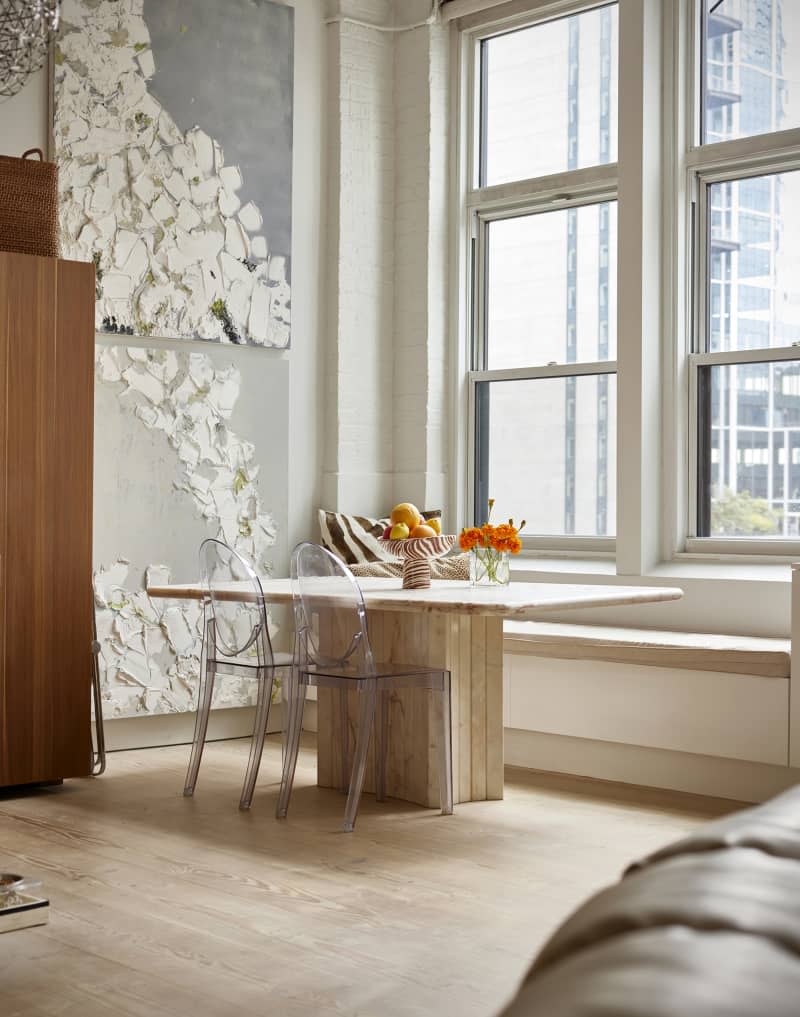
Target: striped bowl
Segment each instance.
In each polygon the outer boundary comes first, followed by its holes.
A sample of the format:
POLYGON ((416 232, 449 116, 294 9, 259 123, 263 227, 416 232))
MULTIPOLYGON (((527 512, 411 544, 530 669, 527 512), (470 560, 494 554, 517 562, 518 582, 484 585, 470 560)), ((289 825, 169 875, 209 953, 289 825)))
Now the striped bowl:
POLYGON ((403 560, 403 589, 426 589, 430 587, 431 581, 430 561, 435 558, 442 557, 454 547, 457 539, 455 534, 430 537, 400 539, 396 540, 380 538, 378 542, 390 555, 403 560))
POLYGON ((457 539, 455 534, 430 537, 398 539, 394 540, 381 538, 377 542, 393 556, 402 559, 426 559, 442 557, 454 547, 457 539))

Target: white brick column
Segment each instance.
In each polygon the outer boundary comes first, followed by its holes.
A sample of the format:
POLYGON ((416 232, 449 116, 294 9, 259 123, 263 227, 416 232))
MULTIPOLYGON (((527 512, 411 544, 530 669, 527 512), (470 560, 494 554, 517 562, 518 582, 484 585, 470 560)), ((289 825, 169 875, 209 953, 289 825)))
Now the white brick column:
POLYGON ((447 325, 448 78, 449 32, 439 24, 398 34, 395 56, 395 216, 394 363, 394 500, 411 500, 428 507, 440 507, 445 503, 448 448, 448 409, 446 377, 447 325))
POLYGON ((330 0, 328 7, 328 212, 325 446, 323 488, 325 507, 376 513, 387 510, 395 500, 413 500, 423 507, 441 507, 446 493, 448 427, 445 371, 447 339, 447 246, 448 30, 437 24, 406 31, 381 31, 425 19, 431 7, 425 0, 330 0))
POLYGON ((391 0, 337 0, 328 4, 328 18, 335 19, 328 24, 328 217, 325 441, 322 491, 325 508, 380 513, 392 498, 392 341, 394 242, 394 190, 393 35, 343 20, 349 18, 378 25, 391 23, 391 0))

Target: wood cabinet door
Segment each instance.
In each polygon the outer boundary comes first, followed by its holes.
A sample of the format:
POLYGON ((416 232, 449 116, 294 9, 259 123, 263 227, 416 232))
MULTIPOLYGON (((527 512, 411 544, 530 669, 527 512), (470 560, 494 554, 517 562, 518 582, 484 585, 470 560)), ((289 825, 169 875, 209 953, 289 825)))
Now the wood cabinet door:
POLYGON ((0 543, 3 555, 0 600, 3 648, 0 676, 0 786, 86 775, 90 769, 91 575, 94 300, 93 266, 18 255, 0 254, 0 311, 4 401, 0 463, 0 543))

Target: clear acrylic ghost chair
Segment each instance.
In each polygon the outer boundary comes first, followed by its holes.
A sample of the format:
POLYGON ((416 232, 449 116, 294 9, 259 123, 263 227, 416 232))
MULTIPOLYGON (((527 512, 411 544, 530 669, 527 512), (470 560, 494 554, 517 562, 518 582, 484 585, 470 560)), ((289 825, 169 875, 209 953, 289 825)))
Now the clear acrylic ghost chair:
POLYGON ((348 790, 344 824, 346 833, 354 829, 365 772, 370 738, 375 723, 376 743, 376 799, 385 799, 388 720, 388 694, 395 688, 431 689, 439 698, 441 721, 439 727, 440 797, 442 814, 449 815, 453 810, 450 687, 450 671, 403 664, 375 662, 369 640, 366 611, 360 586, 347 567, 327 549, 305 541, 293 549, 291 570, 295 624, 295 667, 292 674, 287 742, 277 814, 279 819, 287 815, 297 761, 306 689, 310 685, 339 689, 342 770, 341 787, 348 790), (347 694, 352 688, 359 692, 359 713, 351 771, 348 775, 348 747, 347 694))
POLYGON ((287 679, 291 671, 292 657, 286 654, 274 654, 271 645, 264 594, 257 574, 245 558, 220 540, 210 538, 203 541, 199 551, 201 578, 207 592, 204 604, 204 631, 194 736, 184 791, 186 797, 194 794, 206 736, 215 680, 218 675, 255 679, 258 683, 256 716, 249 759, 239 807, 247 810, 250 806, 261 758, 276 674, 287 679), (237 597, 246 596, 248 600, 232 599, 226 588, 231 583, 238 583, 237 597))

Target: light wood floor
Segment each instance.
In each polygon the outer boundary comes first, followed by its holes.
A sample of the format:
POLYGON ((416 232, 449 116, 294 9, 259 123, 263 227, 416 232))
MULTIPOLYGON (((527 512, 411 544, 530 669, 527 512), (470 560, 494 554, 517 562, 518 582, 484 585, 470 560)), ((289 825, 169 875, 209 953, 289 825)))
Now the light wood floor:
POLYGON ((106 776, 0 801, 0 869, 39 875, 51 900, 50 925, 0 936, 0 1007, 3 1017, 197 1017, 326 1015, 467 1017, 494 1014, 513 991, 533 953, 555 926, 588 894, 615 878, 629 860, 681 835, 706 818, 731 810, 732 804, 507 770, 506 800, 457 806, 454 817, 395 802, 380 804, 365 796, 355 835, 338 833, 344 801, 337 792, 316 789, 312 745, 305 745, 289 820, 274 821, 280 748, 270 740, 251 814, 238 813, 237 804, 248 748, 246 740, 208 745, 195 799, 181 798, 187 747, 141 750, 112 754, 106 776))

